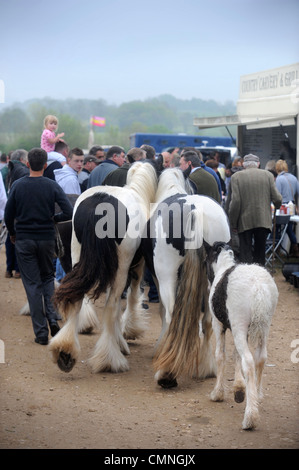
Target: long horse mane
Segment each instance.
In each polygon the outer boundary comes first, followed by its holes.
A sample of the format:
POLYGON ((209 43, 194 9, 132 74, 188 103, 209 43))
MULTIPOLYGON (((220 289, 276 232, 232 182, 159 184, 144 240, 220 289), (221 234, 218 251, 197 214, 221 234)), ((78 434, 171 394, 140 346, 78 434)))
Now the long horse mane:
POLYGON ((137 197, 139 201, 147 207, 147 211, 149 211, 150 204, 155 201, 155 197, 157 186, 157 177, 156 172, 153 166, 149 163, 144 162, 135 162, 130 168, 128 172, 127 179, 127 183, 125 187, 133 191, 137 197))
POLYGON ((181 169, 177 167, 173 168, 168 168, 164 170, 161 174, 159 178, 158 186, 156 194, 156 202, 158 202, 173 194, 193 194, 193 191, 189 182, 185 177, 181 169))

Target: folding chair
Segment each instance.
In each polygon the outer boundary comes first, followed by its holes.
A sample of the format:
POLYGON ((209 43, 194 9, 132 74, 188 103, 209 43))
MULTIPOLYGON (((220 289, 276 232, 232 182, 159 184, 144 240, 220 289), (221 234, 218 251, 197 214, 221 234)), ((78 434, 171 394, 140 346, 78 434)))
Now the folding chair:
POLYGON ((288 257, 288 253, 282 245, 282 242, 286 233, 287 227, 290 220, 290 215, 277 215, 279 216, 274 216, 272 228, 272 232, 269 235, 266 242, 266 262, 265 264, 266 266, 272 262, 276 257, 283 266, 284 260, 279 256, 278 251, 279 249, 284 251, 288 257))

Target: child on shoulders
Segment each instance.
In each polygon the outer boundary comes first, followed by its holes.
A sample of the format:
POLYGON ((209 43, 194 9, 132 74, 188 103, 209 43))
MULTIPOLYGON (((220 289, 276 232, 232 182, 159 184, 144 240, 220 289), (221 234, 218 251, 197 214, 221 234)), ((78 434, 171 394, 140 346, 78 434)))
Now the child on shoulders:
POLYGON ((48 152, 48 153, 54 151, 55 147, 55 143, 62 140, 61 138, 64 136, 64 133, 61 133, 56 136, 55 131, 57 130, 58 126, 58 118, 52 115, 47 115, 44 120, 44 128, 43 132, 41 136, 41 148, 48 152))

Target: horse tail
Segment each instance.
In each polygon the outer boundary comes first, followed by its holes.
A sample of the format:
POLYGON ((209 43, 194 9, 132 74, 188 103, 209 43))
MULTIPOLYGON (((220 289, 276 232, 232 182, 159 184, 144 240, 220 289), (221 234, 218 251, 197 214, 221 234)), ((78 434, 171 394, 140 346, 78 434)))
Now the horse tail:
POLYGON ((88 293, 89 298, 95 300, 113 284, 118 268, 118 250, 116 241, 120 244, 120 240, 115 237, 103 236, 97 232, 96 226, 101 216, 97 215, 95 208, 102 203, 111 203, 111 196, 105 193, 96 193, 96 194, 82 201, 77 208, 76 212, 73 219, 73 229, 79 242, 81 245, 81 249, 79 261, 75 264, 70 272, 66 274, 55 294, 54 299, 56 305, 60 305, 65 310, 69 304, 73 304, 82 300, 85 294, 88 293))
POLYGON ((184 371, 192 375, 194 371, 198 369, 200 356, 200 346, 199 325, 202 306, 207 300, 207 280, 205 262, 205 250, 202 242, 203 236, 202 213, 197 209, 191 213, 186 225, 186 231, 193 228, 194 237, 189 237, 195 247, 187 249, 184 260, 181 266, 173 312, 169 328, 154 357, 154 367, 156 371, 163 371, 175 378, 184 371), (201 243, 199 246, 194 243, 201 243))

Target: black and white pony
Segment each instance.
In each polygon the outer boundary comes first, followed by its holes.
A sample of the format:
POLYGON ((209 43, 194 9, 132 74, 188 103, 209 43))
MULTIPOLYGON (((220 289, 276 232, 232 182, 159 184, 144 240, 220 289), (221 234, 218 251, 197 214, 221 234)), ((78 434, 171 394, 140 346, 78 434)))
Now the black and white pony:
POLYGON ((252 429, 256 427, 259 419, 258 404, 258 399, 262 397, 262 374, 267 355, 267 340, 272 317, 275 311, 278 299, 278 290, 272 277, 265 268, 254 264, 236 264, 232 249, 228 246, 217 242, 209 251, 207 259, 209 280, 211 284, 209 303, 216 340, 217 380, 211 395, 211 401, 222 401, 224 397, 225 334, 226 330, 230 329, 232 333, 236 350, 236 362, 234 388, 235 402, 243 402, 246 393, 246 407, 242 425, 243 429, 252 429), (248 337, 255 349, 255 356, 254 360, 248 344, 248 337))
POLYGON ((71 249, 73 269, 64 278, 55 293, 55 301, 59 310, 67 320, 62 329, 52 338, 49 346, 54 360, 62 370, 67 372, 72 369, 78 357, 80 348, 77 335, 79 318, 82 311, 82 303, 86 297, 95 301, 101 294, 106 293, 106 301, 103 314, 102 331, 93 355, 89 360, 93 372, 107 371, 118 372, 129 370, 128 362, 124 355, 130 352, 126 339, 139 336, 145 330, 145 319, 142 308, 142 299, 140 284, 143 275, 144 261, 139 250, 143 231, 149 216, 150 204, 154 199, 157 186, 156 172, 151 164, 138 162, 129 169, 126 187, 99 186, 88 189, 77 199, 74 209, 72 222, 73 226, 71 249), (121 316, 121 297, 129 278, 131 286, 128 290, 126 311, 121 316))
POLYGON ((147 238, 143 240, 143 253, 157 283, 160 297, 162 328, 154 359, 157 383, 166 389, 177 385, 176 378, 185 370, 201 377, 215 375, 215 363, 209 341, 212 333, 211 320, 208 308, 208 284, 205 266, 205 253, 204 244, 212 245, 216 241, 230 242, 230 232, 226 214, 218 203, 208 197, 194 194, 188 180, 179 168, 171 168, 163 171, 159 179, 156 198, 147 227, 147 238), (200 339, 200 319, 203 310, 202 329, 204 336, 202 345, 200 339))

